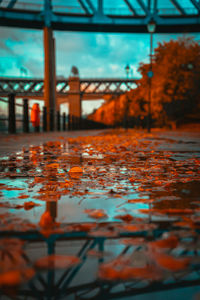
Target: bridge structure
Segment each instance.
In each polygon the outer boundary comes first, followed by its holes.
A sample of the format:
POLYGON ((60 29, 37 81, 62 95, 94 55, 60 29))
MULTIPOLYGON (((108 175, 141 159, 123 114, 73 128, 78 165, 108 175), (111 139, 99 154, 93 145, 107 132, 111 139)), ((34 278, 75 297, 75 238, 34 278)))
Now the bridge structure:
MULTIPOLYGON (((56 80, 55 95, 56 101, 55 105, 56 111, 60 111, 60 104, 68 103, 69 107, 69 115, 70 121, 72 128, 79 128, 78 124, 72 124, 80 121, 82 113, 82 107, 81 102, 84 100, 92 100, 103 99, 107 95, 115 96, 119 96, 124 93, 135 87, 137 83, 138 79, 118 78, 97 78, 99 79, 91 78, 87 78, 83 79, 79 78, 77 68, 71 68, 76 70, 76 74, 72 74, 68 79, 62 79, 56 80)), ((16 98, 35 99, 44 100, 45 90, 44 83, 44 79, 26 78, 0 78, 0 97, 6 97, 12 94, 16 98)), ((8 99, 14 99, 12 97, 8 99)))
MULTIPOLYGON (((56 87, 55 43, 55 39, 53 35, 53 30, 77 31, 100 32, 148 33, 147 26, 152 20, 156 25, 156 33, 179 33, 200 32, 200 0, 189 0, 185 1, 175 0, 168 0, 164 1, 156 0, 122 0, 120 5, 116 4, 115 8, 108 6, 108 2, 104 0, 77 0, 75 6, 66 5, 66 1, 60 0, 41 0, 35 1, 31 0, 27 1, 17 0, 0 0, 0 26, 8 26, 43 30, 45 63, 44 72, 44 97, 47 111, 56 110, 56 98, 57 94, 56 87)), ((47 123, 48 131, 50 128, 50 119, 48 116, 47 123)), ((73 110, 70 111, 73 115, 73 110)))

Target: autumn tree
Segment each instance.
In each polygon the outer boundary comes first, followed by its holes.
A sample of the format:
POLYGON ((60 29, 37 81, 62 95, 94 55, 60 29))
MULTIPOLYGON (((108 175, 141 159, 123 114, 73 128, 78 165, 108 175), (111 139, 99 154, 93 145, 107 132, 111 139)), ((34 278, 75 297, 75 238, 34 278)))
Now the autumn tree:
MULTIPOLYGON (((182 122, 189 115, 195 112, 199 105, 200 87, 199 83, 200 69, 200 45, 192 38, 183 37, 176 40, 171 40, 168 42, 160 43, 156 49, 153 58, 153 68, 154 76, 152 79, 152 117, 156 120, 159 125, 163 125, 167 122, 171 121, 182 122)), ((149 68, 149 64, 141 64, 138 70, 142 73, 142 77, 139 88, 145 99, 148 100, 146 88, 148 90, 148 80, 147 73, 149 68)))
MULTIPOLYGON (((177 40, 171 40, 168 42, 159 43, 157 48, 154 50, 154 54, 152 58, 152 68, 154 75, 152 79, 152 84, 151 89, 152 93, 151 100, 151 116, 156 127, 170 124, 171 122, 178 123, 184 123, 185 119, 192 116, 198 116, 197 112, 199 111, 200 105, 200 44, 191 37, 182 37, 177 40)), ((147 120, 148 112, 148 104, 149 82, 148 74, 149 68, 149 64, 140 63, 138 71, 141 73, 142 77, 137 83, 137 87, 117 98, 109 97, 103 107, 98 109, 93 116, 94 120, 98 117, 98 121, 106 122, 112 124, 116 123, 122 125, 127 119, 132 119, 132 125, 137 124, 137 120, 147 120), (102 114, 103 120, 101 118, 102 114)))

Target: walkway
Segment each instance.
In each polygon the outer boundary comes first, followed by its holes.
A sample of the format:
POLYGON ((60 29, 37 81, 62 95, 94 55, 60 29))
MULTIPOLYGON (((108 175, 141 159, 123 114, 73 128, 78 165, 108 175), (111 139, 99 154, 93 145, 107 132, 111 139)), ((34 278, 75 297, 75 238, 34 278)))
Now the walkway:
MULTIPOLYGON (((0 134, 0 156, 6 155, 22 150, 23 147, 27 147, 31 145, 39 145, 44 142, 51 141, 62 140, 63 138, 85 136, 95 136, 110 130, 82 130, 80 131, 51 132, 43 133, 45 132, 37 133, 22 134, 14 135, 10 135, 0 134)), ((169 131, 152 129, 152 134, 147 134, 146 137, 148 139, 163 140, 162 144, 158 146, 158 150, 181 151, 200 151, 200 129, 193 127, 195 128, 189 128, 186 130, 169 131)), ((145 131, 137 131, 139 132, 144 133, 145 131)))

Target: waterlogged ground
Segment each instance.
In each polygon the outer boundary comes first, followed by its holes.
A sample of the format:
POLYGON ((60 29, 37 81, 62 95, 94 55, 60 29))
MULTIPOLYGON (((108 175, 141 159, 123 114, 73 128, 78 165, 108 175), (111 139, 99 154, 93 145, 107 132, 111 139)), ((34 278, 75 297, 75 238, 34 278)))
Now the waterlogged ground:
POLYGON ((200 237, 200 157, 199 140, 192 141, 182 138, 164 138, 155 134, 148 134, 132 131, 115 131, 94 137, 90 136, 86 137, 70 138, 59 137, 58 141, 47 142, 38 146, 30 146, 17 153, 1 159, 0 170, 0 228, 1 232, 0 249, 0 286, 3 299, 77 299, 163 299, 164 294, 172 299, 199 299, 200 283, 200 237))

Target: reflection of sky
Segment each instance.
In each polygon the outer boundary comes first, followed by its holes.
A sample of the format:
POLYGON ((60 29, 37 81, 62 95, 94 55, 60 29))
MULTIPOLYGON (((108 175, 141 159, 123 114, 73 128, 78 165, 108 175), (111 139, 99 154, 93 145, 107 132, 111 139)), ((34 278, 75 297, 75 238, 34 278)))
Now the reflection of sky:
MULTIPOLYGON (((140 62, 148 62, 149 56, 149 34, 127 34, 64 32, 55 31, 54 34, 56 41, 56 70, 57 76, 68 77, 71 69, 72 65, 76 65, 80 73, 80 77, 125 77, 125 65, 130 64, 130 76, 136 77, 140 76, 137 70, 140 62)), ((43 38, 41 30, 35 30, 21 29, 1 27, 0 38, 0 76, 33 77, 43 77, 44 62, 43 47, 43 38)), ((104 7, 110 9, 114 7, 115 9, 128 10, 125 1, 119 0, 112 1, 104 0, 104 7)), ((154 38, 154 48, 160 42, 167 41, 173 38, 177 38, 178 35, 162 34, 156 34, 154 38)), ((158 0, 158 7, 161 8, 176 9, 170 0, 158 0)), ((80 7, 78 0, 69 0, 65 6, 68 7, 80 7)), ((194 8, 189 0, 182 0, 181 3, 185 8, 194 8)), ((92 102, 83 105, 86 112, 93 110, 92 102)), ((138 1, 134 0, 130 0, 131 4, 137 9, 139 9, 138 1)), ((63 5, 64 1, 53 1, 53 5, 63 5)), ((36 5, 43 3, 40 0, 34 1, 36 5)), ((25 3, 33 3, 34 0, 26 0, 25 3)), ((92 0, 95 7, 98 0, 92 0)), ((195 38, 199 39, 199 34, 194 34, 195 38)), ((20 0, 16 2, 18 6, 22 1, 20 0)), ((3 6, 5 1, 2 1, 0 5, 3 6)))

